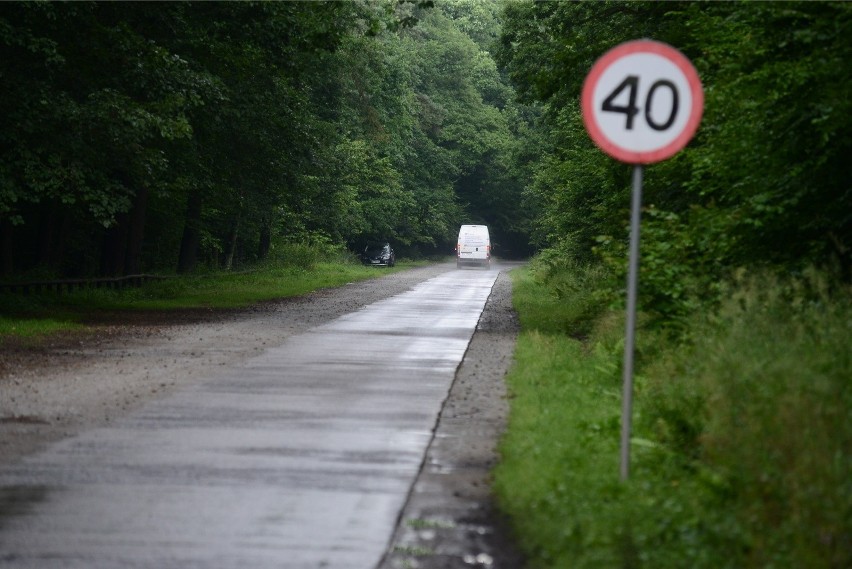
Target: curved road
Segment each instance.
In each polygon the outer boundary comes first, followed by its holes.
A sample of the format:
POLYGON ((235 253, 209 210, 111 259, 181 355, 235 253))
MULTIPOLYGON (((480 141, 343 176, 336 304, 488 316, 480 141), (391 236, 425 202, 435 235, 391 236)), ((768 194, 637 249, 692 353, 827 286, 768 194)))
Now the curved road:
POLYGON ((148 405, 112 426, 96 429, 55 444, 0 471, 0 567, 132 568, 373 568, 381 560, 420 467, 441 408, 499 271, 450 270, 403 293, 297 335, 245 362, 148 405))

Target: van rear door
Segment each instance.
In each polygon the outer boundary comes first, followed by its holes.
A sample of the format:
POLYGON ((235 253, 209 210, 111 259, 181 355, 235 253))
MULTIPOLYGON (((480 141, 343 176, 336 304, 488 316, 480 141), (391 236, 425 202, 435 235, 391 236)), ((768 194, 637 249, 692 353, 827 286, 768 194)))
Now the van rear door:
POLYGON ((490 261, 491 251, 491 245, 488 227, 484 225, 462 225, 459 232, 457 247, 457 265, 468 264, 481 264, 488 265, 490 261))

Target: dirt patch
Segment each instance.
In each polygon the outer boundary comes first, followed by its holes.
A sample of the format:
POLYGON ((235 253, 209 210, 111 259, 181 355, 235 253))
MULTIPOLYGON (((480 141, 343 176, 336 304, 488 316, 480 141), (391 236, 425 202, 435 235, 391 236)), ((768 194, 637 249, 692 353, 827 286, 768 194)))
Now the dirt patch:
MULTIPOLYGON (((236 364, 287 338, 378 301, 405 292, 417 284, 455 267, 444 263, 400 272, 375 280, 319 291, 299 298, 263 303, 246 310, 203 310, 103 315, 93 322, 89 331, 58 334, 43 342, 7 341, 0 343, 0 463, 8 465, 54 441, 111 422, 138 406, 205 378, 222 366, 236 364)), ((382 568, 518 567, 522 566, 493 507, 488 473, 497 460, 495 448, 508 413, 503 378, 512 360, 517 324, 511 305, 511 284, 504 270, 498 278, 444 407, 420 474, 408 500, 382 568)), ((493 270, 510 268, 496 265, 493 270)))

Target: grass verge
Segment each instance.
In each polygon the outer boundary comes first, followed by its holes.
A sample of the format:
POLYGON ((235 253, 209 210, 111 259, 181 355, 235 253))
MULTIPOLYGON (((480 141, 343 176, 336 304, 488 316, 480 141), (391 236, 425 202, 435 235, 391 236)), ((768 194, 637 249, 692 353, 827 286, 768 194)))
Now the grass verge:
POLYGON ((495 472, 495 488, 501 508, 513 519, 517 536, 532 568, 683 567, 852 567, 852 420, 852 349, 852 297, 848 288, 828 293, 818 277, 793 282, 766 275, 731 286, 722 309, 714 315, 694 314, 688 324, 689 340, 671 338, 661 331, 639 330, 631 478, 626 484, 618 480, 623 320, 580 286, 564 286, 571 279, 593 288, 596 276, 581 268, 559 275, 560 289, 578 291, 569 298, 547 279, 536 278, 534 270, 515 271, 515 302, 523 327, 516 350, 516 364, 507 379, 512 399, 509 428, 501 443, 502 460, 495 472))
POLYGON ((46 293, 25 296, 17 294, 0 294, 0 338, 13 336, 35 338, 59 331, 82 329, 86 319, 97 313, 131 311, 166 311, 184 309, 222 309, 246 307, 259 302, 302 295, 315 290, 343 285, 416 266, 416 262, 399 262, 393 269, 368 267, 344 259, 314 260, 307 262, 271 261, 246 272, 232 273, 224 272, 198 276, 180 276, 161 281, 149 283, 139 288, 119 290, 85 289, 64 294, 46 293))

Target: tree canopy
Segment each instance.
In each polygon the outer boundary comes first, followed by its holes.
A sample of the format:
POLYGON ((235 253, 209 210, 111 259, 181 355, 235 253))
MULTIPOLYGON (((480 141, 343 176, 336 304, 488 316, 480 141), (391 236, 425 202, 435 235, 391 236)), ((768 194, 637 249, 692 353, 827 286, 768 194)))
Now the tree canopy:
POLYGON ((630 182, 628 166, 613 161, 593 146, 584 129, 578 104, 583 80, 597 57, 623 41, 645 37, 669 43, 682 51, 697 67, 705 90, 705 114, 694 142, 672 159, 649 167, 646 172, 642 247, 643 289, 649 307, 671 316, 690 307, 687 298, 709 293, 717 281, 739 267, 771 265, 794 271, 811 264, 841 267, 848 279, 852 258, 852 164, 849 160, 852 138, 849 87, 852 82, 852 5, 840 2, 716 3, 672 2, 507 2, 497 56, 524 102, 542 105, 545 150, 535 164, 535 177, 526 192, 535 206, 534 236, 540 245, 553 247, 575 262, 608 262, 619 271, 623 270, 630 182))
POLYGON ((330 242, 355 248, 369 239, 389 239, 410 254, 450 253, 459 223, 489 223, 497 253, 527 255, 530 241, 575 262, 606 262, 621 271, 629 197, 629 168, 606 157, 590 141, 580 120, 579 95, 585 75, 599 56, 622 41, 645 36, 669 43, 684 52, 698 68, 705 90, 705 114, 696 138, 682 153, 647 170, 643 238, 643 289, 663 312, 684 309, 683 299, 708 287, 739 266, 770 264, 795 270, 808 263, 839 265, 849 276, 852 247, 850 172, 850 4, 830 2, 769 3, 460 1, 452 2, 361 0, 356 2, 6 3, 0 5, 0 67, 5 87, 0 97, 0 267, 6 275, 37 271, 60 275, 122 274, 144 270, 191 270, 200 264, 225 267, 261 259, 281 240, 330 242))
POLYGON ((487 2, 471 0, 443 8, 427 1, 364 0, 357 2, 5 3, 0 8, 0 69, 6 87, 0 97, 2 136, 0 143, 0 232, 4 274, 38 271, 58 275, 122 274, 148 270, 192 270, 200 264, 226 267, 263 258, 278 240, 329 242, 354 247, 368 239, 390 239, 411 253, 450 252, 458 225, 468 220, 489 221, 508 252, 527 248, 522 209, 506 214, 505 204, 515 202, 523 184, 511 165, 513 94, 488 53, 488 42, 499 34, 497 10, 487 2))

